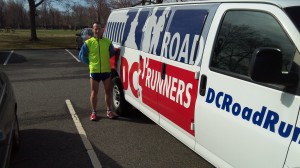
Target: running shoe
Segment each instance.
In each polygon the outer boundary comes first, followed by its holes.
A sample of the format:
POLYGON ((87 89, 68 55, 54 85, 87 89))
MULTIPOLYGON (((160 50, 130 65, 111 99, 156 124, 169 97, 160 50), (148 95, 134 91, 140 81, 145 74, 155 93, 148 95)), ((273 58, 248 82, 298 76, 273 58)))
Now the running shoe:
POLYGON ((92 121, 96 121, 97 120, 97 116, 95 112, 92 112, 91 116, 90 117, 91 122, 92 121))
POLYGON ((107 111, 107 117, 110 119, 115 119, 119 116, 117 116, 111 111, 107 111))

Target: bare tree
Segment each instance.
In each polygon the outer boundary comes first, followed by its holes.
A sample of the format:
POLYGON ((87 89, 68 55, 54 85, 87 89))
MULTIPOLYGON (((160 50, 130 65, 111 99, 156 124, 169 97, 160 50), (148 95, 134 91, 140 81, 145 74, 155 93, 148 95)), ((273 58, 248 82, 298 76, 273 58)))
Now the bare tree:
POLYGON ((99 22, 101 22, 102 18, 101 20, 101 9, 105 2, 102 1, 104 0, 87 0, 87 1, 91 6, 96 16, 96 20, 99 22))
POLYGON ((75 29, 84 27, 89 26, 95 21, 99 21, 103 24, 105 24, 110 13, 112 8, 120 8, 127 7, 135 5, 141 5, 142 3, 146 5, 166 2, 185 1, 183 0, 84 0, 88 5, 81 6, 77 3, 71 3, 76 1, 74 0, 0 0, 0 28, 6 27, 23 28, 31 28, 30 40, 35 41, 39 40, 37 36, 36 30, 38 27, 49 28, 75 28, 75 29), (24 3, 29 3, 29 12, 27 11, 28 9, 24 7, 24 3))
POLYGON ((93 15, 93 14, 90 16, 95 18, 95 21, 97 21, 103 24, 105 24, 106 21, 109 15, 111 10, 110 9, 108 3, 104 0, 86 0, 87 3, 90 4, 92 10, 96 16, 93 15))
POLYGON ((145 5, 155 4, 159 4, 163 3, 163 0, 142 0, 138 2, 132 5, 132 6, 145 5))
POLYGON ((4 0, 0 0, 0 29, 2 26, 3 28, 5 24, 6 25, 5 21, 5 17, 6 3, 5 4, 4 0))
POLYGON ((36 22, 35 18, 37 14, 36 13, 36 8, 44 2, 44 0, 40 0, 37 4, 35 1, 36 0, 28 0, 29 6, 30 21, 31 29, 31 39, 29 40, 33 41, 37 41, 39 40, 36 33, 36 22))
POLYGON ((138 1, 126 0, 111 0, 110 3, 110 7, 117 9, 117 8, 121 8, 133 6, 134 4, 138 3, 138 1))
POLYGON ((5 14, 4 18, 6 21, 5 20, 5 25, 8 27, 14 28, 18 28, 22 27, 22 26, 26 20, 23 19, 26 12, 24 8, 23 7, 22 3, 21 3, 17 1, 8 1, 5 7, 5 14), (9 15, 9 20, 8 18, 9 15))
POLYGON ((64 3, 68 2, 68 0, 37 0, 39 1, 35 0, 27 0, 29 4, 29 10, 31 30, 31 39, 29 40, 33 41, 37 41, 39 40, 36 33, 36 18, 35 18, 37 15, 36 11, 37 7, 39 7, 43 2, 48 1, 50 2, 48 3, 51 3, 55 1, 61 3, 61 4, 64 3))
POLYGON ((46 2, 44 3, 42 3, 41 8, 39 14, 40 17, 39 18, 41 23, 40 23, 43 28, 48 28, 50 24, 50 18, 51 20, 49 13, 50 4, 46 2))
POLYGON ((91 24, 90 21, 91 23, 90 19, 91 20, 90 16, 92 12, 90 11, 92 10, 87 10, 87 7, 86 7, 79 5, 74 5, 72 8, 72 23, 75 30, 79 29, 80 28, 85 27, 91 24))

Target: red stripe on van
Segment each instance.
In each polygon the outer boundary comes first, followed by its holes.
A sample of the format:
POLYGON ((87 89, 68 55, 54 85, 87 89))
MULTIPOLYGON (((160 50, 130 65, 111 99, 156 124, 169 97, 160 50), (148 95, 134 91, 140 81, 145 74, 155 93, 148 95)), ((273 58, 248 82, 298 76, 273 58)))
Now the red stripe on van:
POLYGON ((189 133, 194 136, 194 131, 190 130, 191 124, 194 120, 195 103, 198 87, 198 80, 196 80, 194 72, 173 66, 169 65, 166 65, 166 70, 165 79, 162 79, 162 63, 154 60, 149 59, 147 60, 141 60, 140 65, 140 72, 139 84, 141 88, 141 94, 143 103, 144 103, 157 111, 161 114, 189 133), (143 61, 148 61, 147 67, 143 68, 143 61))

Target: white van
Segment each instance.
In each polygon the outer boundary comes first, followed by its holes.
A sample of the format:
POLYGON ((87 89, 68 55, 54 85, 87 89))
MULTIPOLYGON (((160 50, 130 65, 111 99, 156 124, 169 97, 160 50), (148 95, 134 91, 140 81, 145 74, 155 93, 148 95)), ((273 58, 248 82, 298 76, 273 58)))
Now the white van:
POLYGON ((129 112, 128 107, 132 105, 197 153, 217 167, 258 168, 300 168, 300 119, 299 115, 300 97, 299 75, 300 71, 300 0, 234 0, 206 1, 176 3, 136 7, 114 10, 111 14, 105 28, 104 36, 112 40, 116 49, 120 51, 119 56, 114 57, 112 61, 114 86, 113 95, 114 108, 119 114, 124 115, 129 112))

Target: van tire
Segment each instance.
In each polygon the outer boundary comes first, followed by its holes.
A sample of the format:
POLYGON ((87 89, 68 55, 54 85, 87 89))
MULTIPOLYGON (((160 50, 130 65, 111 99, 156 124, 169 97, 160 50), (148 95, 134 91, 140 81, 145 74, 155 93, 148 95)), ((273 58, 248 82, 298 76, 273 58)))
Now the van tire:
POLYGON ((125 100, 124 95, 123 89, 120 78, 119 77, 115 77, 113 78, 112 79, 112 98, 112 107, 113 111, 115 111, 118 115, 123 116, 127 116, 129 112, 130 107, 129 103, 125 100))

